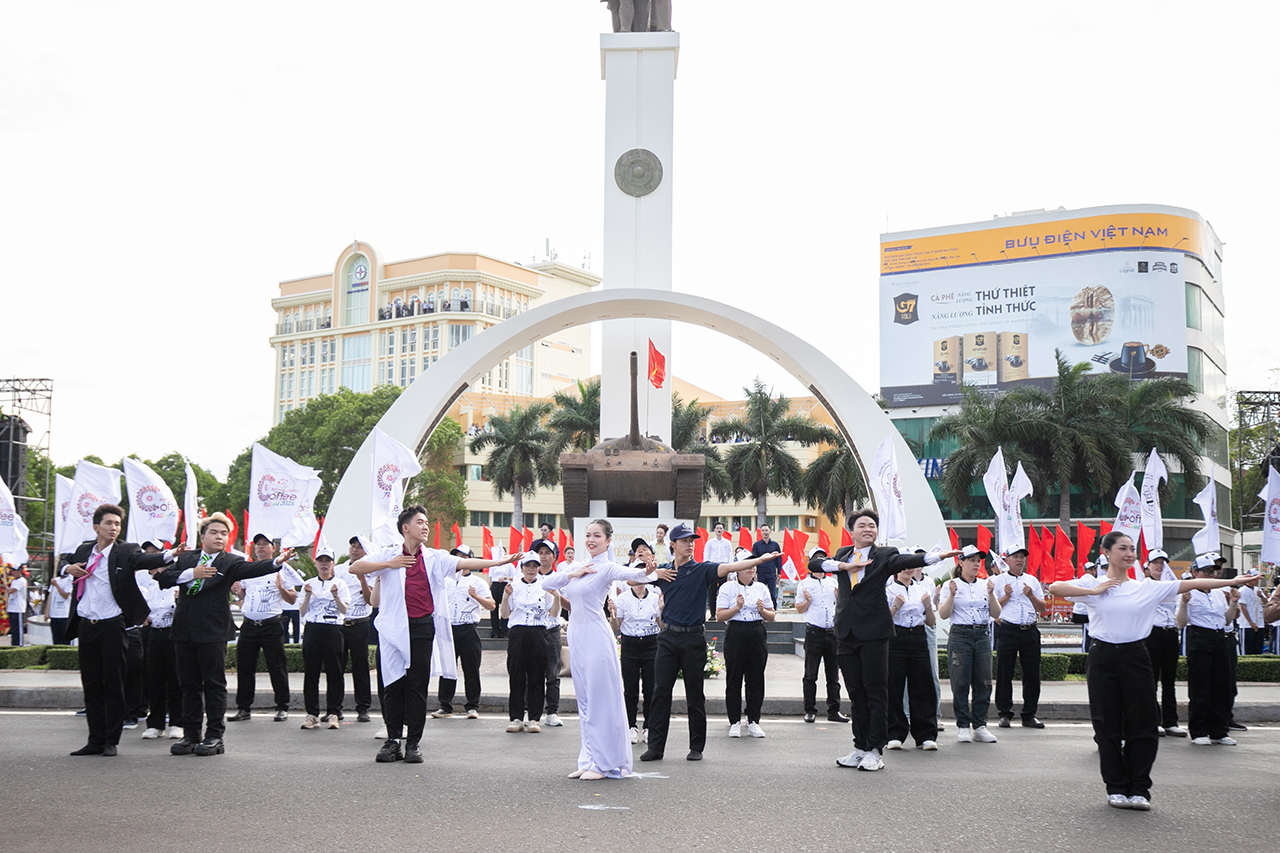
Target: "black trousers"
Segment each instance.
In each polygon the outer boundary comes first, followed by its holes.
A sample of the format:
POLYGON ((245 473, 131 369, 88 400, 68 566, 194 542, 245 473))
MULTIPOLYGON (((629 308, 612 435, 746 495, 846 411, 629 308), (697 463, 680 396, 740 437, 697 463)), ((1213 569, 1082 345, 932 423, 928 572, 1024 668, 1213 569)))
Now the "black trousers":
POLYGON ((649 733, 647 747, 660 755, 664 754, 669 729, 673 689, 678 674, 683 673, 689 724, 689 746, 691 751, 704 752, 706 741, 706 712, 704 688, 704 676, 707 654, 707 645, 703 631, 685 632, 662 631, 658 636, 654 670, 654 694, 650 704, 651 718, 645 716, 649 733))
POLYGON ((282 614, 282 618, 284 622, 284 636, 285 642, 290 642, 296 644, 300 642, 300 627, 301 619, 299 610, 294 609, 292 610, 284 610, 282 614))
POLYGON ((246 619, 242 622, 236 648, 237 678, 236 705, 238 709, 251 710, 255 699, 257 662, 260 649, 264 656, 274 696, 276 711, 288 711, 290 698, 288 670, 284 647, 284 624, 283 619, 258 623, 246 619))
POLYGON ((179 641, 175 645, 179 681, 183 700, 182 716, 185 737, 201 740, 202 722, 205 737, 222 738, 225 732, 226 691, 226 642, 202 643, 179 641))
POLYGON ((1151 797, 1151 773, 1158 749, 1157 723, 1158 717, 1152 668, 1144 640, 1122 644, 1106 643, 1095 638, 1092 642, 1087 661, 1087 684, 1094 739, 1098 746, 1101 772, 1108 794, 1151 797))
POLYGON ((320 717, 319 684, 322 669, 326 677, 326 695, 325 714, 334 716, 341 711, 345 690, 342 661, 343 641, 341 625, 307 622, 304 628, 302 647, 304 670, 304 705, 307 715, 320 717))
POLYGON ((888 696, 895 699, 888 702, 887 734, 889 739, 905 742, 909 732, 917 745, 937 738, 937 717, 938 697, 934 687, 932 668, 929 659, 929 645, 925 627, 921 625, 913 628, 895 627, 895 636, 889 643, 888 666, 888 696), (910 716, 909 722, 900 699, 906 687, 910 716))
POLYGON ((1160 685, 1160 726, 1167 728, 1178 726, 1178 714, 1176 694, 1176 676, 1178 660, 1180 653, 1180 633, 1177 628, 1168 628, 1154 627, 1145 642, 1154 675, 1160 685))
POLYGON ((1225 633, 1226 651, 1229 663, 1230 693, 1230 702, 1227 712, 1227 719, 1229 723, 1234 723, 1234 703, 1238 693, 1237 676, 1237 670, 1239 651, 1239 636, 1233 631, 1225 633))
POLYGON ((53 645, 58 646, 67 645, 66 631, 67 627, 68 617, 50 617, 51 637, 53 645))
POLYGON ((654 677, 658 634, 640 637, 621 635, 621 669, 625 703, 629 728, 636 728, 638 719, 637 714, 641 691, 643 691, 643 715, 647 727, 650 717, 654 685, 654 677))
MULTIPOLYGON (((507 636, 508 628, 507 619, 500 617, 499 613, 500 607, 495 607, 490 613, 490 638, 498 638, 507 636)), ((507 585, 507 581, 497 581, 490 584, 491 597, 493 601, 500 603, 507 585)))
POLYGON ((142 630, 140 626, 126 629, 127 641, 125 679, 125 718, 137 721, 147 716, 147 701, 145 651, 142 630))
POLYGON ((1020 657, 1022 670, 1022 703, 1021 716, 1023 720, 1030 720, 1036 716, 1041 688, 1040 660, 1041 654, 1041 634, 1036 626, 1023 631, 1018 625, 1001 622, 996 631, 996 671, 995 702, 998 714, 1003 717, 1013 717, 1013 678, 1016 665, 1020 657))
MULTIPOLYGON (((464 682, 465 700, 465 710, 478 710, 481 693, 480 666, 482 659, 482 645, 476 623, 452 625, 452 631, 455 655, 461 669, 464 682)), ((453 709, 452 702, 456 693, 457 680, 442 677, 438 678, 438 697, 441 709, 451 713, 453 709)))
POLYGON ((371 611, 371 615, 367 625, 368 640, 369 644, 375 647, 375 674, 380 710, 383 706, 385 686, 381 674, 381 666, 380 643, 376 622, 379 608, 373 607, 371 611))
POLYGON ((833 629, 820 629, 808 624, 805 631, 804 647, 805 653, 802 686, 805 714, 817 714, 817 676, 820 665, 824 670, 826 685, 826 700, 827 712, 829 716, 840 713, 840 687, 836 639, 833 629))
POLYGON ((545 713, 549 715, 558 712, 560 696, 560 682, 562 638, 562 629, 558 626, 550 629, 544 629, 547 648, 547 654, 545 666, 545 713))
POLYGON ((541 626, 512 626, 508 628, 507 667, 509 679, 509 718, 513 721, 521 721, 527 712, 531 723, 540 719, 545 697, 547 658, 547 630, 541 626))
POLYGON ((183 722, 181 690, 179 686, 177 664, 174 644, 170 636, 170 628, 150 628, 146 651, 147 674, 150 710, 147 719, 147 727, 162 730, 168 725, 181 727, 183 722))
POLYGON ((343 640, 342 667, 345 672, 349 664, 351 671, 356 713, 367 713, 371 706, 372 700, 370 673, 368 662, 369 630, 371 622, 371 618, 344 624, 341 628, 343 640))
POLYGON ((763 621, 729 621, 726 626, 724 649, 726 672, 726 711, 730 724, 741 722, 743 707, 742 703, 744 680, 746 697, 745 708, 748 722, 759 723, 765 691, 765 672, 768 656, 765 625, 763 621))
POLYGON ((8 611, 7 616, 9 624, 9 635, 11 639, 11 646, 16 647, 24 644, 25 636, 25 616, 23 612, 17 611, 8 611))
POLYGON ((1227 736, 1232 697, 1230 662, 1223 633, 1190 625, 1186 629, 1186 646, 1189 729, 1191 738, 1203 737, 1220 738, 1227 736))
POLYGON ((79 624, 79 664, 89 732, 88 743, 95 746, 114 745, 119 743, 125 711, 125 694, 124 683, 126 663, 127 638, 122 616, 94 623, 82 618, 79 624))
POLYGON ((424 729, 427 712, 427 686, 429 678, 431 656, 435 630, 432 616, 409 619, 409 664, 405 675, 395 681, 385 685, 383 697, 383 714, 389 738, 399 739, 404 733, 409 742, 416 743, 420 740, 424 729))
POLYGON ((851 702, 851 725, 856 748, 862 750, 883 749, 888 740, 887 725, 888 639, 861 641, 849 637, 838 641, 838 662, 851 702))
POLYGON ((1263 646, 1267 631, 1266 627, 1255 629, 1246 627, 1242 629, 1243 633, 1244 655, 1257 655, 1262 654, 1263 646))

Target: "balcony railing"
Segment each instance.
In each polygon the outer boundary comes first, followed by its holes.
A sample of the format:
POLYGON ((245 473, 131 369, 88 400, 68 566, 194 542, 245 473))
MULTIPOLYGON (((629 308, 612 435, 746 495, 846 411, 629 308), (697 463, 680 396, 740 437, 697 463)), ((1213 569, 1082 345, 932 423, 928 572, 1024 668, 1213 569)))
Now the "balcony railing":
POLYGON ((332 324, 330 319, 323 320, 301 320, 297 322, 278 323, 276 327, 276 335, 281 335, 297 333, 302 333, 319 330, 325 330, 331 328, 332 324))

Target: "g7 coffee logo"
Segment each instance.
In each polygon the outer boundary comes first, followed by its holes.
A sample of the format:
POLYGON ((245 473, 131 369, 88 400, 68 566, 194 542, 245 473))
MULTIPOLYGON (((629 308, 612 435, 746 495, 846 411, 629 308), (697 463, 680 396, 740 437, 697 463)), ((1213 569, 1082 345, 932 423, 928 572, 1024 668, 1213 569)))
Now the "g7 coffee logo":
POLYGON ((918 321, 918 294, 905 293, 894 297, 895 317, 893 321, 897 324, 908 325, 918 321))

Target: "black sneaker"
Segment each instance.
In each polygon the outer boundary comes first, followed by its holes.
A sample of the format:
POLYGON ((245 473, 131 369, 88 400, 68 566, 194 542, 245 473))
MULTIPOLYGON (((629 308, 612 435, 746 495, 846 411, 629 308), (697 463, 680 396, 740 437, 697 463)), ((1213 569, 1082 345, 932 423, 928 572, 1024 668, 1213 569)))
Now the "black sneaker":
POLYGON ((700 761, 703 759, 703 755, 701 751, 695 750, 691 750, 686 757, 686 760, 691 761, 700 761))
POLYGON ((194 738, 184 736, 181 740, 171 745, 170 751, 172 755, 191 755, 199 742, 194 738))
POLYGON ((239 709, 236 714, 227 718, 227 722, 233 722, 246 721, 251 718, 251 714, 249 710, 245 709, 239 709))
POLYGON ((113 744, 108 744, 103 747, 101 755, 104 757, 115 757, 118 753, 117 745, 113 744))
POLYGON ((657 761, 663 760, 664 755, 660 752, 658 752, 650 748, 639 757, 642 762, 657 761))
POLYGON ((406 764, 412 764, 423 763, 423 756, 416 741, 408 741, 406 744, 404 759, 406 764))
POLYGON ((1228 725, 1228 729, 1232 731, 1236 731, 1243 732, 1248 730, 1247 727, 1232 720, 1228 725))
POLYGON ((363 723, 367 723, 371 721, 370 715, 365 711, 360 711, 357 716, 357 722, 363 723))
POLYGON ((1011 716, 1000 715, 998 724, 1000 728, 1011 728, 1011 716))
POLYGON ((75 716, 81 717, 85 717, 87 714, 87 709, 83 708, 75 711, 75 716))
POLYGON ((273 721, 288 721, 288 714, 287 710, 281 709, 276 712, 274 716, 273 721))
POLYGON ((388 738, 383 745, 376 757, 376 762, 381 763, 389 763, 404 759, 398 739, 388 738))
POLYGON ((131 730, 136 728, 138 724, 138 720, 135 718, 127 718, 123 720, 122 728, 127 730, 131 730))
POLYGON ((225 752, 225 746, 222 738, 218 737, 208 737, 203 741, 194 747, 193 751, 196 756, 205 756, 220 755, 225 752))
POLYGON ((813 713, 806 713, 804 716, 804 723, 814 723, 816 719, 816 715, 813 713))

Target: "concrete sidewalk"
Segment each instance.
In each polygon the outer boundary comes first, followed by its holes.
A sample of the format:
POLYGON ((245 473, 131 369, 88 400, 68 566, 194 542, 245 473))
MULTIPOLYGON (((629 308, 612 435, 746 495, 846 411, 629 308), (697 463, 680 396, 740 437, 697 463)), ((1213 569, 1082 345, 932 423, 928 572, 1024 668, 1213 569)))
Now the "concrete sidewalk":
MULTIPOLYGON (((41 670, 0 670, 0 709, 78 709, 84 705, 78 672, 41 670)), ((803 714, 802 688, 803 660, 793 655, 770 655, 766 676, 766 696, 763 713, 769 716, 798 716, 803 714)), ((1083 681, 1043 682, 1038 715, 1042 720, 1088 720, 1087 686, 1083 681)), ((1235 706, 1235 718, 1242 723, 1280 722, 1280 683, 1241 683, 1235 706)), ((485 651, 481 669, 482 688, 481 709, 487 712, 504 712, 508 704, 505 651, 485 651)), ((713 721, 725 718, 724 673, 705 682, 709 718, 713 721)), ((257 674, 255 709, 272 709, 270 682, 265 672, 257 674)), ((561 713, 576 714, 573 680, 567 676, 561 679, 561 713)), ((291 709, 302 711, 303 674, 290 672, 291 709)), ((949 681, 942 680, 942 719, 951 721, 949 681)), ((678 682, 674 692, 673 713, 686 713, 683 684, 678 682)), ((1186 721, 1186 685, 1180 681, 1178 688, 1180 720, 1186 721)), ((227 673, 229 706, 233 710, 237 676, 233 670, 227 673)), ((818 703, 820 713, 825 710, 825 686, 819 676, 818 703)), ((1020 707, 1021 685, 1014 683, 1015 712, 1020 707)), ((349 674, 345 708, 353 708, 349 674)), ((455 710, 462 708, 462 684, 454 701, 455 710)), ((848 700, 842 687, 842 708, 848 711, 848 700)), ((989 718, 994 723, 996 710, 992 707, 989 718)), ((378 707, 376 694, 373 699, 375 711, 378 707)), ((430 688, 434 698, 434 679, 430 688)))

